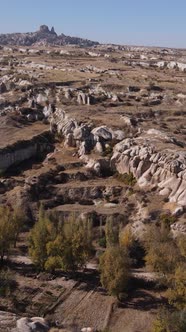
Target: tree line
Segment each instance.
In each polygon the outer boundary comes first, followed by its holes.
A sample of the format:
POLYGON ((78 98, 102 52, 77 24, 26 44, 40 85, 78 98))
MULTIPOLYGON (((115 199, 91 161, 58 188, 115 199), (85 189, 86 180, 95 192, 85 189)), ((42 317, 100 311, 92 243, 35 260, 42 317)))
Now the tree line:
MULTIPOLYGON (((186 311, 186 243, 184 235, 174 238, 171 231, 172 216, 162 215, 156 223, 150 224, 146 227, 146 233, 143 240, 140 241, 134 237, 130 225, 123 227, 124 222, 118 224, 111 218, 107 221, 105 226, 101 225, 99 235, 94 236, 94 231, 91 219, 79 220, 73 215, 61 221, 60 222, 55 214, 49 214, 41 207, 39 214, 38 220, 30 231, 28 240, 29 254, 37 269, 53 272, 58 269, 69 272, 76 271, 83 268, 99 248, 99 265, 100 279, 102 286, 106 289, 109 294, 114 295, 119 299, 121 294, 127 293, 132 268, 142 260, 147 268, 156 273, 160 284, 166 287, 166 296, 169 303, 174 309, 173 314, 181 319, 175 319, 176 324, 182 321, 185 316, 180 314, 186 311)), ((24 218, 20 210, 11 211, 8 207, 0 207, 0 252, 1 264, 15 246, 20 232, 24 224, 24 218)), ((173 321, 173 317, 162 311, 155 322, 154 328, 154 332, 175 332, 170 327, 168 321, 173 321)), ((176 326, 177 331, 182 332, 181 327, 176 326)))

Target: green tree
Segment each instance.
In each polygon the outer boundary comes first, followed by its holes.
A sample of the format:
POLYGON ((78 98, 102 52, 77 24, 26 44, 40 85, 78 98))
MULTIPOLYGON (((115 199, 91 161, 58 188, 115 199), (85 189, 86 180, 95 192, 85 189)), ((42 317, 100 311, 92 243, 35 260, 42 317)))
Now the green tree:
POLYGON ((131 264, 136 267, 143 266, 144 264, 144 254, 145 256, 144 248, 140 240, 137 239, 132 232, 131 227, 128 223, 128 225, 122 229, 121 230, 119 233, 119 243, 121 248, 126 248, 129 254, 129 256, 131 260, 131 264))
POLYGON ((4 206, 2 207, 0 207, 0 256, 1 262, 2 264, 5 256, 6 255, 8 255, 10 251, 10 249, 14 242, 14 231, 12 213, 8 207, 4 206))
POLYGON ((173 242, 171 242, 163 243, 159 242, 156 247, 153 243, 152 246, 149 250, 145 258, 147 264, 153 271, 158 272, 164 277, 165 277, 169 274, 175 273, 174 272, 175 268, 178 264, 179 260, 179 255, 178 251, 173 242))
POLYGON ((24 216, 21 210, 17 208, 16 208, 13 213, 12 216, 13 229, 13 233, 14 247, 16 247, 16 243, 18 239, 18 237, 24 224, 24 216))
POLYGON ((30 233, 29 240, 29 253, 34 263, 39 269, 44 270, 45 266, 45 264, 48 258, 47 249, 47 244, 51 239, 53 228, 50 220, 44 211, 42 207, 41 208, 39 214, 39 219, 38 219, 30 233))
POLYGON ((158 271, 161 275, 166 277, 169 274, 174 273, 175 267, 179 264, 180 256, 179 251, 175 243, 171 237, 169 229, 165 227, 160 227, 153 225, 148 229, 145 239, 145 244, 146 254, 145 259, 147 266, 157 273, 158 271))
POLYGON ((30 234, 30 239, 29 252, 33 261, 40 269, 45 270, 53 271, 56 269, 62 269, 66 271, 74 271, 84 266, 92 254, 93 249, 92 244, 92 224, 90 220, 78 221, 72 216, 67 220, 60 223, 52 217, 49 217, 41 210, 38 221, 33 228, 30 234))
POLYGON ((92 224, 90 220, 78 221, 72 215, 69 220, 65 221, 58 229, 56 238, 48 243, 47 247, 48 253, 49 258, 46 263, 46 268, 49 269, 54 266, 54 262, 56 262, 57 266, 67 271, 74 271, 78 269, 83 267, 91 256, 93 251, 92 242, 92 224))
POLYGON ((114 225, 113 219, 112 217, 108 219, 105 226, 105 230, 106 244, 107 247, 112 246, 118 245, 119 241, 119 229, 118 224, 114 225))
POLYGON ((119 242, 121 247, 124 247, 128 249, 129 251, 130 249, 134 244, 135 240, 135 239, 132 233, 131 228, 126 226, 125 228, 120 231, 119 236, 119 242))
POLYGON ((108 247, 104 253, 100 258, 100 266, 99 264, 101 281, 103 287, 107 290, 109 294, 112 294, 118 297, 120 293, 126 291, 128 281, 129 277, 129 267, 130 263, 128 255, 127 250, 122 249, 118 246, 116 247, 108 247))
POLYGON ((186 305, 186 274, 185 237, 181 237, 177 239, 172 238, 169 226, 165 226, 168 224, 163 222, 159 227, 155 226, 151 226, 148 231, 146 235, 146 240, 145 244, 146 248, 146 258, 145 256, 146 263, 152 270, 158 273, 160 277, 160 281, 168 288, 167 292, 167 296, 169 303, 178 309, 183 309, 186 305))
POLYGON ((169 288, 167 292, 167 295, 169 303, 176 307, 176 308, 180 310, 186 308, 186 264, 181 264, 181 265, 177 267, 174 274, 169 277, 169 288))
POLYGON ((66 259, 65 254, 67 249, 69 250, 68 244, 64 233, 64 224, 63 227, 57 228, 56 236, 47 243, 47 253, 48 257, 45 264, 45 269, 49 271, 53 271, 58 268, 66 270, 65 257, 66 259))
POLYGON ((73 231, 70 237, 67 236, 72 248, 72 253, 73 257, 74 265, 75 268, 79 267, 83 267, 90 257, 92 253, 93 248, 92 247, 92 225, 91 220, 87 220, 81 221, 74 223, 73 219, 70 224, 70 228, 74 230, 73 231))

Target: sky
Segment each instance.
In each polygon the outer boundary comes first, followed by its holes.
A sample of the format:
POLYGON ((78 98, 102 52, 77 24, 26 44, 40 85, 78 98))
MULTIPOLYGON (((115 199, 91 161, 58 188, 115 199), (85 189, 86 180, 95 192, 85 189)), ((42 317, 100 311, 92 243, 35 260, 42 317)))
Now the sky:
POLYGON ((63 33, 67 35, 86 38, 104 43, 113 43, 118 44, 175 47, 186 48, 186 0, 103 0, 0 0, 0 33, 23 32, 32 32, 38 30, 40 25, 45 24, 51 28, 53 26, 58 34, 63 33))

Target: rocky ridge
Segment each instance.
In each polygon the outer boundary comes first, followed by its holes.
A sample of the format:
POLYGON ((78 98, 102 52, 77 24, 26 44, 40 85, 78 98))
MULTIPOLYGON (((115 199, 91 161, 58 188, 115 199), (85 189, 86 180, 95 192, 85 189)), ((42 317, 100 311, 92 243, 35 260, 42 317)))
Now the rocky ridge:
POLYGON ((90 46, 97 45, 100 43, 92 41, 91 41, 87 39, 80 38, 67 36, 63 34, 59 35, 57 35, 53 27, 50 31, 48 27, 48 26, 44 25, 40 26, 39 30, 35 32, 23 33, 22 33, 0 34, 0 45, 15 45, 24 46, 45 45, 63 45, 72 44, 84 46, 90 46))
POLYGON ((182 207, 186 207, 186 153, 184 149, 185 143, 177 141, 174 137, 170 137, 162 131, 151 129, 145 132, 139 133, 136 138, 125 138, 125 133, 120 130, 115 131, 105 126, 97 127, 92 129, 90 125, 82 123, 80 124, 74 119, 70 119, 62 110, 57 110, 51 117, 51 130, 56 131, 64 138, 65 146, 78 148, 78 154, 80 158, 87 162, 87 167, 92 169, 98 173, 109 168, 113 170, 116 169, 120 174, 131 173, 135 176, 140 187, 148 187, 157 189, 160 195, 166 196, 170 201, 177 204, 182 207), (93 148, 98 154, 102 155, 106 149, 110 149, 114 142, 113 154, 110 160, 103 158, 92 159, 89 155, 93 148))

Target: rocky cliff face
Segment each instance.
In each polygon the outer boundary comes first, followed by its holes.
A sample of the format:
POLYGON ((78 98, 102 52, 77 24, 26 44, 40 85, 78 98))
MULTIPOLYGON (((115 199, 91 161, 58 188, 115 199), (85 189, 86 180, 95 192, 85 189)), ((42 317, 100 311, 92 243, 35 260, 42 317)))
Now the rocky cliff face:
POLYGON ((60 45, 73 44, 85 46, 91 46, 99 44, 98 42, 91 41, 86 39, 75 37, 65 36, 67 35, 62 34, 58 36, 55 31, 53 26, 51 30, 49 30, 48 26, 44 25, 41 25, 38 31, 29 33, 23 33, 1 34, 0 37, 0 44, 3 45, 11 45, 30 46, 39 44, 44 45, 48 44, 49 45, 60 45))
POLYGON ((5 148, 0 149, 0 172, 2 172, 12 166, 20 163, 31 158, 41 154, 45 151, 50 151, 51 146, 49 146, 47 141, 46 140, 47 136, 49 136, 48 130, 47 132, 32 138, 31 140, 26 140, 15 143, 15 144, 5 148))

